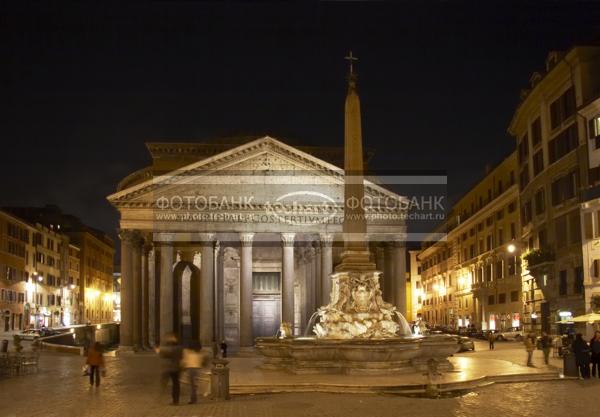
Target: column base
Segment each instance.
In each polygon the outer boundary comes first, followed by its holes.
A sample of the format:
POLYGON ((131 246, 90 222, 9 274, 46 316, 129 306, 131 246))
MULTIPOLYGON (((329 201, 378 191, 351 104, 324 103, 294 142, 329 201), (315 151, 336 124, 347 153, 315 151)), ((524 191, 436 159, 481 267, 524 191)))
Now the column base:
POLYGON ((120 356, 125 356, 134 355, 136 352, 135 347, 130 345, 128 346, 124 346, 120 345, 115 352, 115 355, 120 356))

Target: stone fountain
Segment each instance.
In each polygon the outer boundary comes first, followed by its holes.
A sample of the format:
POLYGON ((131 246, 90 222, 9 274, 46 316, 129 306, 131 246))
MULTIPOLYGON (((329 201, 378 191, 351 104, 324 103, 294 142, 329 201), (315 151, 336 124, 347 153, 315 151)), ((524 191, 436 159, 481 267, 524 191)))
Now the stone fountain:
MULTIPOLYGON (((374 374, 428 371, 428 364, 435 363, 438 370, 447 370, 452 367, 447 358, 458 350, 457 338, 447 335, 423 336, 413 336, 406 320, 396 307, 383 300, 379 282, 381 273, 370 260, 370 255, 366 241, 366 220, 363 204, 345 204, 343 229, 344 245, 341 262, 331 276, 332 284, 330 303, 319 308, 308 323, 308 329, 314 334, 307 337, 291 337, 290 323, 282 323, 284 337, 256 338, 256 347, 264 357, 263 368, 285 370, 295 373, 323 373, 374 374)), ((364 196, 362 139, 359 97, 356 90, 356 75, 353 71, 352 63, 355 59, 350 52, 350 67, 348 91, 345 104, 345 186, 344 195, 345 201, 363 201, 364 196)))

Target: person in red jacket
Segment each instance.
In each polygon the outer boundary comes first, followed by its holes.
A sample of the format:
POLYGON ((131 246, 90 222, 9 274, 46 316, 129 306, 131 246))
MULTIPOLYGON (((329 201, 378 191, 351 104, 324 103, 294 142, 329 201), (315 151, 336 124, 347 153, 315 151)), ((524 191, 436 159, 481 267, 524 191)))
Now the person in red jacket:
POLYGON ((88 351, 86 363, 88 365, 89 369, 88 369, 90 385, 94 385, 94 376, 95 378, 95 385, 98 386, 100 385, 100 376, 101 368, 104 368, 104 360, 102 348, 101 344, 97 341, 88 351))

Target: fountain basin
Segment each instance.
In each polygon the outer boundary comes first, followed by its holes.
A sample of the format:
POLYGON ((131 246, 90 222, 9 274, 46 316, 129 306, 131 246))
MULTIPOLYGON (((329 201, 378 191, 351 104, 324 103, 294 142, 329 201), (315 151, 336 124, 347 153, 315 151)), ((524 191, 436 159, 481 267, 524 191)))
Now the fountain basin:
POLYGON ((449 370, 453 368, 447 358, 459 350, 458 340, 455 336, 445 335, 428 336, 402 337, 379 339, 325 339, 306 337, 280 339, 273 337, 256 339, 256 348, 264 357, 263 369, 285 370, 297 374, 341 373, 348 374, 381 374, 422 372, 427 370, 429 361, 433 358, 439 370, 449 370))

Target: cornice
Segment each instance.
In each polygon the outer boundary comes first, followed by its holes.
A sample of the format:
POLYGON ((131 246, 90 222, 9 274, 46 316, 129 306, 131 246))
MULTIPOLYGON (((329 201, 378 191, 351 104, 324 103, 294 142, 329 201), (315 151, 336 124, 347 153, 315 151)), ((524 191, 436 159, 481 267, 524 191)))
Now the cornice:
MULTIPOLYGON (((256 140, 229 150, 214 156, 178 169, 172 172, 179 173, 185 172, 187 176, 209 175, 218 168, 224 168, 265 152, 271 151, 287 159, 291 162, 302 164, 309 170, 315 170, 319 175, 331 177, 340 184, 344 184, 344 173, 342 169, 268 136, 256 140)), ((149 208, 148 203, 127 201, 133 198, 155 190, 166 185, 173 185, 181 183, 181 175, 168 174, 155 177, 110 195, 106 198, 116 207, 149 208)), ((365 179, 365 188, 368 194, 374 197, 398 196, 394 193, 365 179)), ((130 178, 145 172, 141 171, 135 172, 126 178, 130 178)))

